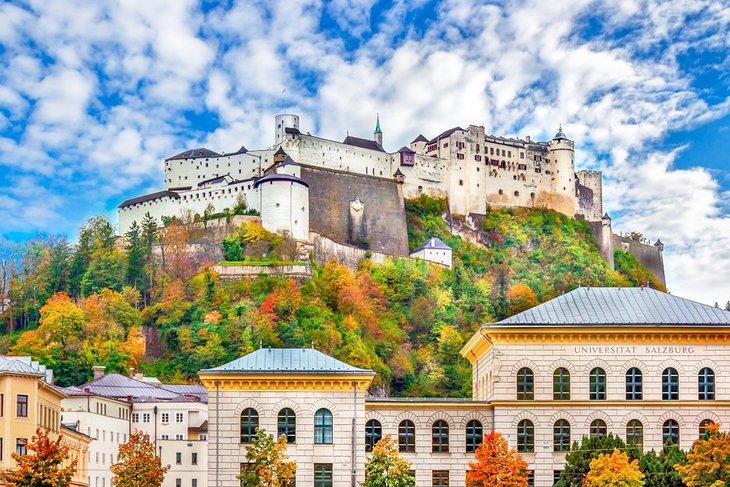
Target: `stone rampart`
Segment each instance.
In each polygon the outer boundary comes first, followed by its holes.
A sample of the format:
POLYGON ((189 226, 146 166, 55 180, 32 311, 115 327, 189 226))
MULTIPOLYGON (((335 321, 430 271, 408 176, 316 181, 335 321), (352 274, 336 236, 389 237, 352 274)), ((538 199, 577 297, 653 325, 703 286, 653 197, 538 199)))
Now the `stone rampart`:
POLYGON ((613 245, 614 249, 623 250, 634 256, 636 260, 654 274, 654 276, 666 286, 666 281, 663 260, 663 253, 661 249, 653 245, 641 242, 626 236, 613 234, 613 245))
POLYGON ((318 265, 322 266, 333 259, 337 262, 351 269, 357 269, 361 261, 368 258, 378 265, 382 264, 387 258, 404 258, 401 256, 389 255, 383 253, 368 251, 352 246, 337 243, 331 239, 320 235, 314 232, 310 232, 310 239, 313 243, 313 256, 314 260, 318 265))
POLYGON ((222 279, 233 279, 256 278, 262 275, 278 276, 289 277, 297 279, 312 278, 312 269, 310 264, 292 264, 290 265, 217 265, 213 267, 222 279))

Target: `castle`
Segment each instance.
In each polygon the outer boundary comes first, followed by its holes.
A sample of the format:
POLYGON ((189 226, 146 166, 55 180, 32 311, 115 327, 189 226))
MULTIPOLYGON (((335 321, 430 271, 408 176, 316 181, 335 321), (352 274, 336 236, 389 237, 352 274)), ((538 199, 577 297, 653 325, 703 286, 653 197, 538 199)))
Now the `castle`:
POLYGON ((632 253, 664 282, 664 274, 660 242, 654 246, 625 242, 611 232, 611 220, 603 211, 601 171, 575 171, 575 145, 560 128, 551 141, 499 137, 487 134, 483 126, 454 127, 430 139, 420 134, 409 145, 391 153, 384 149, 379 116, 372 140, 348 135, 341 143, 301 132, 299 116, 292 114, 280 114, 275 117, 275 134, 273 147, 263 150, 248 150, 244 147, 233 153, 217 153, 205 148, 188 150, 165 160, 165 190, 125 201, 119 207, 119 232, 124 235, 134 221, 140 222, 146 213, 159 220, 164 216, 176 216, 188 211, 199 214, 233 208, 241 200, 260 213, 264 227, 272 231, 288 234, 300 241, 311 240, 312 233, 340 242, 393 255, 408 256, 404 200, 424 193, 447 199, 450 212, 477 219, 490 207, 544 207, 588 221, 603 255, 613 265, 613 249, 618 246, 632 253))

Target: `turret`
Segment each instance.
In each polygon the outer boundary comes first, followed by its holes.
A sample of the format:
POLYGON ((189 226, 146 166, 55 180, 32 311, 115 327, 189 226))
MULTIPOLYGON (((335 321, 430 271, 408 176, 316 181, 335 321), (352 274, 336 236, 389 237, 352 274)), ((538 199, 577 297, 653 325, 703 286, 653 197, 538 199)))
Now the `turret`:
POLYGON ((298 240, 307 240, 309 229, 309 205, 308 184, 298 177, 283 173, 273 173, 256 180, 254 187, 258 189, 261 200, 260 209, 262 226, 268 230, 282 235, 287 234, 298 240))
POLYGON ((554 174, 553 181, 553 192, 575 197, 575 176, 574 153, 574 142, 566 137, 562 129, 562 124, 554 138, 549 142, 550 160, 552 164, 551 172, 554 174))
POLYGON ((601 255, 606 259, 611 269, 614 269, 614 250, 613 241, 612 222, 608 213, 605 213, 601 220, 601 227, 599 247, 601 255))
POLYGON ((376 119, 376 125, 374 133, 374 141, 377 142, 382 148, 383 142, 383 136, 379 120, 379 114, 378 112, 376 119))
POLYGON ((663 252, 664 248, 664 246, 663 242, 659 239, 658 238, 654 245, 660 252, 663 252))
POLYGON ((289 133, 291 137, 299 132, 299 116, 292 114, 280 114, 275 116, 275 146, 280 145, 286 138, 289 133))

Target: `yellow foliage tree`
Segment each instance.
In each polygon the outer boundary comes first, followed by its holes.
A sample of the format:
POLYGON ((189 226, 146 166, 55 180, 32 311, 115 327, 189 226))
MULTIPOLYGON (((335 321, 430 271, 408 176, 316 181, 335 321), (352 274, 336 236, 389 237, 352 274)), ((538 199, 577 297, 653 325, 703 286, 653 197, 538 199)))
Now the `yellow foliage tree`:
POLYGON ((719 425, 712 423, 707 426, 706 433, 704 437, 694 442, 691 450, 687 455, 687 464, 674 466, 679 473, 687 487, 725 487, 730 485, 730 433, 719 431, 719 425))
POLYGON ((638 460, 629 461, 628 455, 616 448, 611 454, 600 454, 598 458, 593 459, 590 464, 590 469, 584 481, 584 487, 642 487, 644 484, 644 474, 640 471, 638 460))

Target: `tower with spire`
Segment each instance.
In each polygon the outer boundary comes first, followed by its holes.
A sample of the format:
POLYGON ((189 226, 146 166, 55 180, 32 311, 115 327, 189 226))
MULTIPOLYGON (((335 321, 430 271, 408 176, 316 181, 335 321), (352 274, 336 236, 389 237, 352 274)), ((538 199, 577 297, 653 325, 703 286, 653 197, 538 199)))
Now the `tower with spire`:
POLYGON ((383 142, 383 136, 382 131, 380 125, 379 116, 379 112, 376 117, 376 125, 374 133, 374 141, 377 142, 382 148, 383 142))

